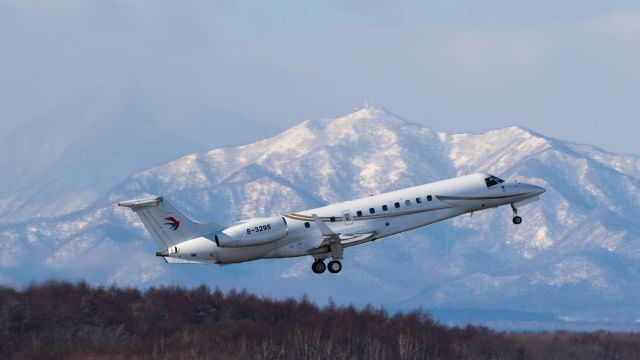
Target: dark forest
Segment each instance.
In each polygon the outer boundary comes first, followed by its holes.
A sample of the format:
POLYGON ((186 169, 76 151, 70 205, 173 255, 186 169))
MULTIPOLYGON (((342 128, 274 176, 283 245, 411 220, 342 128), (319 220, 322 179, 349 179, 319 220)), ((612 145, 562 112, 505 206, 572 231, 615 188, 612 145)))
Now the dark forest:
POLYGON ((134 288, 92 287, 84 283, 47 282, 19 290, 0 286, 0 357, 10 359, 348 359, 640 359, 640 334, 632 333, 590 332, 520 333, 498 332, 480 326, 448 327, 436 322, 426 313, 419 311, 390 315, 382 309, 329 306, 321 308, 303 298, 278 300, 257 297, 245 291, 231 291, 226 293, 203 286, 192 289, 173 287, 152 288, 144 291, 134 288))

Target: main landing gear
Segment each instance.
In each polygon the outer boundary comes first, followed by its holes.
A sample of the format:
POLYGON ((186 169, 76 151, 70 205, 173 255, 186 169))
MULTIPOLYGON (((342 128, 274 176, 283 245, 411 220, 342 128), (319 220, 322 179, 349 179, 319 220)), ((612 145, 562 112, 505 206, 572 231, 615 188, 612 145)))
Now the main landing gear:
POLYGON ((342 263, 338 260, 334 260, 330 261, 326 266, 323 259, 316 259, 313 263, 311 267, 313 272, 317 274, 321 274, 325 272, 326 269, 328 269, 330 273, 338 273, 340 272, 342 268, 342 263))
POLYGON ((323 261, 322 259, 316 259, 313 263, 311 267, 313 272, 317 274, 321 274, 322 273, 326 270, 326 266, 323 261))
POLYGON ((342 265, 340 261, 336 260, 333 260, 328 263, 328 268, 329 272, 334 273, 338 273, 341 271, 342 267, 342 265))
POLYGON ((512 202, 511 207, 513 211, 513 218, 512 220, 514 224, 518 225, 522 223, 522 218, 516 214, 518 214, 518 211, 515 205, 512 202))

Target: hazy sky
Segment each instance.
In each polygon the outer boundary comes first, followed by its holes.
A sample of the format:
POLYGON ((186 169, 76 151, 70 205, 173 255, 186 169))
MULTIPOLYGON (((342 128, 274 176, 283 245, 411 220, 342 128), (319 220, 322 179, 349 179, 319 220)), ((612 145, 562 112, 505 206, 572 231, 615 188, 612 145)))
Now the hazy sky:
POLYGON ((62 103, 97 89, 124 86, 133 82, 144 88, 182 98, 189 98, 254 119, 267 121, 283 129, 308 118, 329 117, 345 114, 362 105, 364 98, 401 116, 437 129, 455 132, 477 132, 513 124, 528 127, 551 136, 598 145, 610 151, 640 154, 640 51, 640 1, 577 0, 565 1, 456 0, 387 2, 383 1, 162 1, 0 0, 0 136, 62 103))

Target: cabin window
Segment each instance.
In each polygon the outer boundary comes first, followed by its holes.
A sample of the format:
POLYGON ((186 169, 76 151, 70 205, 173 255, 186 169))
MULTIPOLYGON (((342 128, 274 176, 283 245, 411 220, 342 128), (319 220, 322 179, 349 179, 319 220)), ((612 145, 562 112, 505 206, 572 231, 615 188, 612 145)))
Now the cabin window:
POLYGON ((420 204, 421 202, 422 204, 422 199, 418 197, 417 199, 416 197, 416 203, 420 204))
POLYGON ((394 205, 395 208, 400 208, 400 203, 399 202, 395 202, 394 205))
POLYGON ((426 197, 427 201, 432 201, 432 197, 433 196, 429 195, 426 197))
POLYGON ((369 210, 370 214, 374 214, 375 213, 375 209, 374 208, 370 208, 369 210))
POLYGON ((387 205, 383 205, 382 208, 383 211, 388 211, 388 206, 387 205))
POLYGON ((358 210, 357 212, 357 216, 363 216, 363 215, 362 211, 358 210))
POLYGON ((304 224, 305 228, 310 228, 310 223, 309 222, 305 222, 304 224))
POLYGON ((504 182, 505 181, 495 176, 492 175, 486 178, 485 179, 486 186, 489 188, 496 185, 504 182))
POLYGON ((411 201, 409 200, 405 200, 405 205, 407 206, 411 206, 411 201))
POLYGON ((330 218, 330 222, 335 222, 336 220, 337 219, 333 216, 331 217, 330 218))

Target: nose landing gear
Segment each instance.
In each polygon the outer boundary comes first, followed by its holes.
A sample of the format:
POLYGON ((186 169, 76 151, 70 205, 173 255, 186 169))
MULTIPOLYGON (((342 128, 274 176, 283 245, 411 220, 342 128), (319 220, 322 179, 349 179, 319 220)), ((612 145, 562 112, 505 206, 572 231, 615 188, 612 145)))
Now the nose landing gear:
POLYGON ((515 205, 512 202, 511 207, 513 211, 513 218, 512 220, 514 224, 518 225, 522 223, 522 218, 516 214, 518 214, 518 211, 515 205))

